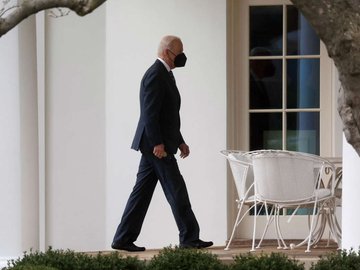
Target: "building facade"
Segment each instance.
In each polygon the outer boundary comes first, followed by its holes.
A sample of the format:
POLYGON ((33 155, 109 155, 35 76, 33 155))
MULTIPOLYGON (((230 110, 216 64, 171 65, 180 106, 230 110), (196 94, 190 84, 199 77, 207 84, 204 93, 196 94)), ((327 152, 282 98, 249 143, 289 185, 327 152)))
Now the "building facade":
MULTIPOLYGON (((289 2, 284 0, 198 0, 110 1, 83 19, 74 15, 54 19, 43 13, 30 17, 0 39, 0 76, 2 84, 0 92, 1 113, 0 158, 1 193, 0 200, 1 225, 0 236, 0 256, 3 260, 20 255, 31 248, 44 250, 48 247, 86 251, 109 250, 112 238, 135 180, 140 154, 130 149, 139 114, 138 98, 140 81, 145 70, 155 61, 158 43, 163 35, 172 34, 182 37, 188 59, 186 67, 174 71, 182 98, 182 132, 192 154, 185 160, 179 160, 179 165, 186 182, 194 211, 200 224, 202 238, 213 240, 216 245, 224 245, 233 222, 235 209, 233 185, 227 175, 227 164, 218 151, 228 148, 250 150, 251 113, 278 113, 279 108, 271 108, 266 111, 249 111, 249 67, 251 61, 270 60, 276 63, 314 58, 319 60, 319 103, 316 111, 319 115, 319 155, 343 158, 344 175, 342 216, 343 224, 343 247, 359 246, 360 238, 356 229, 360 220, 354 220, 353 209, 357 199, 356 193, 359 158, 342 136, 341 124, 336 111, 336 94, 339 87, 336 70, 321 43, 319 53, 289 56, 283 54, 269 57, 251 55, 249 47, 251 6, 280 6, 285 16, 289 2)), ((178 232, 169 207, 159 185, 158 186, 137 243, 152 249, 178 244, 178 232)), ((248 237, 248 232, 244 224, 237 237, 248 237)), ((279 136, 268 133, 271 139, 279 136)), ((309 112, 305 109, 295 113, 309 112)))

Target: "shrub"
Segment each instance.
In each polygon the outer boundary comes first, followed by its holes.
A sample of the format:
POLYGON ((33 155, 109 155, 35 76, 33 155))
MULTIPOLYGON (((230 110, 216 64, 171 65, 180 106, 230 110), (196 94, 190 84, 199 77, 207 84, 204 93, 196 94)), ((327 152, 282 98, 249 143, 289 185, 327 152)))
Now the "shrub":
POLYGON ((297 261, 289 258, 285 255, 281 253, 271 253, 270 255, 262 254, 256 256, 249 253, 247 254, 242 254, 235 257, 234 263, 230 265, 229 269, 232 270, 304 270, 304 264, 297 261))
POLYGON ((311 270, 329 270, 327 269, 336 270, 341 270, 360 269, 360 250, 356 253, 353 249, 349 250, 351 251, 343 250, 340 252, 335 253, 331 253, 320 259, 317 263, 312 265, 311 270))
POLYGON ((224 270, 228 268, 218 260, 217 256, 209 253, 206 251, 194 249, 184 249, 176 247, 174 248, 168 247, 161 250, 159 254, 153 257, 150 261, 146 269, 149 270, 224 270))
POLYGON ((10 261, 7 268, 4 270, 33 270, 37 269, 46 270, 89 270, 141 270, 145 269, 145 263, 136 258, 130 257, 125 258, 116 252, 112 253, 109 255, 102 255, 100 252, 96 257, 81 253, 76 253, 73 251, 54 250, 50 247, 45 253, 36 251, 37 252, 24 253, 23 258, 10 261))
POLYGON ((40 265, 18 265, 20 266, 16 266, 10 269, 17 270, 59 270, 56 268, 40 265))

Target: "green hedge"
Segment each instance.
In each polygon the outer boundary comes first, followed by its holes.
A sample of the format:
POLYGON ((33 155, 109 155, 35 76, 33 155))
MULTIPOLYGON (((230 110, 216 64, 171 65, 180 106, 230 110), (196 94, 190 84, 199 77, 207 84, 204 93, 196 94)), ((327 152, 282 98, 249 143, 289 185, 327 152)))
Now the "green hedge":
MULTIPOLYGON (((206 250, 200 250, 173 248, 169 247, 162 250, 149 261, 144 261, 140 260, 136 257, 125 257, 117 252, 113 252, 109 254, 98 254, 93 256, 68 250, 54 250, 50 248, 45 252, 30 251, 30 253, 24 253, 23 257, 16 260, 9 261, 7 266, 1 270, 303 270, 305 265, 293 259, 289 259, 286 255, 281 253, 261 254, 254 255, 249 253, 236 256, 231 264, 223 264, 216 255, 212 254, 206 250)), ((310 270, 339 270, 360 269, 360 252, 350 251, 343 250, 343 251, 333 253, 321 258, 317 263, 311 266, 310 270)))
POLYGON ((95 256, 88 255, 83 253, 79 253, 69 250, 64 251, 62 250, 54 250, 50 247, 45 253, 36 251, 37 252, 24 253, 23 258, 10 261, 7 268, 3 269, 4 270, 45 270, 119 270, 145 270, 145 262, 133 257, 124 257, 116 252, 106 255, 99 254, 95 256))
POLYGON ((360 249, 357 253, 352 249, 348 251, 346 250, 342 250, 341 252, 328 254, 328 255, 322 258, 314 265, 309 269, 313 270, 329 270, 327 269, 336 270, 346 270, 353 269, 355 270, 360 269, 360 249))
POLYGON ((250 254, 242 254, 234 258, 234 263, 229 266, 230 270, 289 270, 304 270, 304 264, 297 261, 293 259, 288 258, 285 254, 281 253, 262 254, 258 255, 254 255, 250 254))
POLYGON ((162 270, 166 269, 189 270, 224 270, 228 268, 217 258, 217 256, 202 250, 186 249, 176 248, 165 248, 149 262, 146 269, 149 270, 162 270))

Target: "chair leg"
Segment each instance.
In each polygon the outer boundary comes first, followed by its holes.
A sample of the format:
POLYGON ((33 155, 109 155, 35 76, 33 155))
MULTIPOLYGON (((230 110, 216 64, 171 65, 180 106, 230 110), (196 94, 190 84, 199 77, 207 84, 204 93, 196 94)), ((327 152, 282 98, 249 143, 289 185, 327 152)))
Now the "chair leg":
MULTIPOLYGON (((328 223, 330 228, 330 232, 329 232, 332 236, 332 237, 336 242, 339 248, 341 247, 341 228, 336 218, 336 211, 335 213, 336 206, 333 206, 329 208, 329 212, 327 213, 328 223)), ((330 236, 328 239, 328 243, 329 245, 330 236)))
POLYGON ((233 239, 236 229, 240 222, 239 223, 241 212, 243 205, 244 202, 242 201, 239 207, 239 208, 238 212, 237 217, 234 224, 231 236, 230 237, 229 241, 224 250, 229 250, 229 247, 233 239))
POLYGON ((280 220, 280 208, 278 208, 276 214, 275 221, 275 225, 277 236, 278 245, 278 249, 288 249, 288 247, 285 242, 283 236, 281 232, 279 218, 280 220), (282 244, 283 246, 280 245, 282 244))
MULTIPOLYGON (((310 216, 308 217, 309 221, 309 233, 307 237, 304 240, 297 244, 296 245, 292 243, 290 244, 290 248, 293 249, 297 248, 309 242, 309 239, 314 239, 311 244, 312 245, 316 244, 319 240, 319 236, 321 240, 321 236, 322 236, 324 230, 323 227, 325 226, 321 225, 322 223, 323 225, 323 221, 320 222, 320 227, 321 226, 314 234, 314 229, 317 227, 318 221, 321 217, 321 219, 325 218, 318 215, 316 215, 316 220, 317 218, 315 225, 313 225, 313 231, 312 235, 310 235, 311 221, 312 218, 310 216)), ((307 252, 309 252, 308 250, 307 252)))
POLYGON ((307 248, 305 252, 311 252, 310 248, 311 244, 313 229, 316 212, 317 202, 315 199, 314 205, 312 218, 311 219, 310 230, 308 238, 308 243, 307 248))
POLYGON ((252 245, 251 252, 256 251, 255 248, 255 241, 256 227, 257 207, 257 203, 255 200, 254 205, 254 210, 255 208, 254 217, 253 232, 252 245))
POLYGON ((266 234, 270 224, 273 222, 274 218, 273 211, 274 213, 274 207, 276 206, 272 206, 271 210, 269 214, 267 214, 267 219, 268 219, 264 229, 263 233, 259 242, 257 246, 256 245, 256 249, 259 249, 261 245, 266 234))
MULTIPOLYGON (((321 239, 324 233, 326 227, 327 221, 327 214, 322 211, 324 210, 321 210, 316 217, 316 219, 315 223, 313 227, 313 240, 314 238, 312 245, 314 245, 315 246, 321 239), (318 228, 317 230, 315 229, 318 228)), ((309 224, 310 225, 310 221, 309 224)), ((308 227, 310 228, 310 226, 308 227)))

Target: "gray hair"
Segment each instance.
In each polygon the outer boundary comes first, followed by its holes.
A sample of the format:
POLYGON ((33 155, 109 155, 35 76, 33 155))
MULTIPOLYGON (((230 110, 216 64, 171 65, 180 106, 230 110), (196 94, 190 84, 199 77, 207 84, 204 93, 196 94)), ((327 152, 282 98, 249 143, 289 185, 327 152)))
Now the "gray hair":
POLYGON ((159 57, 163 55, 164 50, 169 49, 169 50, 173 50, 174 48, 174 44, 176 44, 176 42, 181 42, 181 40, 179 37, 175 36, 168 35, 163 37, 158 47, 158 55, 159 57))

